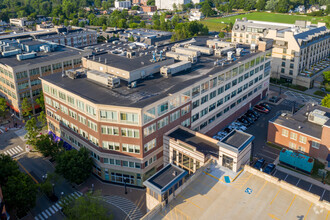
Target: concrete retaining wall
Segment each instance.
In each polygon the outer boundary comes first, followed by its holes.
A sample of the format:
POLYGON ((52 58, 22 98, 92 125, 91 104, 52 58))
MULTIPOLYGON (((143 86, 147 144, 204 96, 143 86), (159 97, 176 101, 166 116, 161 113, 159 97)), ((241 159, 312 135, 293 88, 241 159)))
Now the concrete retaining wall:
POLYGON ((316 205, 318 205, 323 208, 330 210, 330 203, 324 200, 320 201, 320 196, 314 194, 309 192, 302 189, 279 179, 270 175, 253 168, 247 165, 244 166, 244 171, 246 171, 265 180, 293 193, 303 198, 308 200, 316 205))

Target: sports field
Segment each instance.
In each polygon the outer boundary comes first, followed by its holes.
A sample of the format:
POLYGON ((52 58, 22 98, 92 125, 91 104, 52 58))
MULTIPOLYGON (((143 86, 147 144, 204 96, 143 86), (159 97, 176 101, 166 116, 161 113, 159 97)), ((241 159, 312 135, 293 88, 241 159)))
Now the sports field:
POLYGON ((225 26, 231 22, 234 23, 237 18, 241 18, 245 17, 249 20, 267 21, 270 22, 288 23, 293 24, 297 20, 307 20, 313 22, 311 23, 324 22, 329 22, 330 21, 329 16, 325 17, 316 17, 301 15, 297 15, 281 14, 277 13, 257 12, 252 12, 252 13, 223 18, 212 18, 201 21, 201 23, 202 23, 208 26, 211 31, 218 31, 225 27, 225 26))

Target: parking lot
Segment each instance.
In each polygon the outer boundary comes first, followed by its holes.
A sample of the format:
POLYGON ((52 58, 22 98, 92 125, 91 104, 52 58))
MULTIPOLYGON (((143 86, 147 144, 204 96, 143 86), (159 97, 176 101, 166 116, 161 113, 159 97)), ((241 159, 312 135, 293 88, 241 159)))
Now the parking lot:
POLYGON ((306 181, 294 176, 288 174, 284 172, 277 170, 274 171, 273 176, 274 176, 291 184, 305 190, 317 195, 321 197, 320 198, 330 202, 330 191, 327 190, 321 187, 306 181))
POLYGON ((289 91, 285 91, 284 93, 287 97, 288 100, 292 100, 297 102, 301 104, 305 104, 310 102, 311 103, 321 103, 321 99, 315 98, 311 96, 291 91, 287 90, 289 91))
POLYGON ((243 172, 233 183, 227 184, 217 180, 209 176, 203 174, 186 187, 184 191, 177 195, 175 199, 170 202, 167 207, 156 214, 153 219, 245 219, 327 219, 329 215, 329 211, 314 204, 309 201, 259 177, 247 172, 243 172))

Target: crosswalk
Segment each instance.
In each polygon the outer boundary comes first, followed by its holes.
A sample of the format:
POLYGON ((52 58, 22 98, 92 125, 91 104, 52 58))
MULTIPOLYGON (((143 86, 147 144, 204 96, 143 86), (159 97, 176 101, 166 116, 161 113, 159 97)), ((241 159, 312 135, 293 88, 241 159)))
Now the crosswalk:
POLYGON ((25 136, 27 132, 24 128, 25 127, 22 128, 18 130, 14 131, 17 136, 23 141, 26 141, 27 139, 26 140, 25 136))
POLYGON ((18 146, 11 148, 7 150, 0 152, 6 155, 8 155, 12 157, 16 157, 22 154, 23 153, 25 153, 25 151, 22 147, 18 146))
POLYGON ((59 201, 43 211, 40 214, 36 215, 34 219, 37 220, 43 220, 47 219, 53 215, 57 212, 61 210, 63 205, 69 203, 69 202, 74 200, 82 196, 82 193, 78 191, 75 192, 70 194, 59 201))
POLYGON ((142 218, 143 216, 143 215, 139 209, 134 203, 127 199, 122 197, 116 196, 104 196, 103 199, 104 201, 117 207, 123 211, 131 220, 138 220, 142 218))

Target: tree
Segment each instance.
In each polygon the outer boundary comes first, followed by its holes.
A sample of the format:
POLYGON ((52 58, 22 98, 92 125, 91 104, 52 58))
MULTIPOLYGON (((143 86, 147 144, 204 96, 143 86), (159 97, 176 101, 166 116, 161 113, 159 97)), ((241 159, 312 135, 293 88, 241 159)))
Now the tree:
POLYGON ((325 107, 330 108, 330 94, 328 94, 322 99, 321 104, 321 105, 325 107))
POLYGON ((47 134, 43 135, 41 135, 36 141, 36 148, 39 152, 43 154, 44 158, 45 157, 51 156, 53 158, 55 158, 60 152, 64 150, 62 141, 56 141, 52 140, 51 136, 47 134))
POLYGON ((7 106, 7 102, 5 98, 1 97, 0 98, 0 116, 5 117, 8 110, 7 106))
POLYGON ((220 32, 219 34, 219 38, 224 38, 225 37, 225 33, 224 32, 220 32))
POLYGON ((69 22, 66 18, 64 21, 64 26, 67 26, 65 27, 69 26, 69 22))
POLYGON ((75 150, 64 151, 60 154, 59 154, 57 158, 56 173, 60 174, 66 179, 72 183, 76 183, 79 184, 86 180, 90 175, 92 170, 93 162, 92 158, 90 157, 89 152, 86 148, 80 148, 80 150, 79 151, 75 150))
POLYGON ((172 6, 174 11, 177 11, 177 6, 174 2, 172 6))
POLYGON ((9 155, 0 154, 0 184, 1 186, 5 185, 7 181, 10 176, 16 176, 20 172, 19 169, 17 162, 12 159, 9 155))
POLYGON ((25 97, 22 102, 21 104, 22 114, 25 118, 26 117, 33 115, 31 114, 32 110, 32 106, 29 100, 25 97))
POLYGON ((37 187, 37 186, 32 180, 29 176, 23 173, 19 172, 17 175, 13 175, 9 177, 7 182, 3 187, 3 194, 6 205, 10 211, 11 210, 17 211, 19 217, 20 216, 24 214, 30 209, 34 207, 36 203, 37 187))
POLYGON ((134 5, 136 6, 134 6, 130 9, 135 10, 140 10, 140 6, 134 5))
POLYGON ((27 144, 30 144, 34 146, 36 145, 37 137, 40 131, 40 129, 37 125, 37 122, 35 118, 33 116, 31 119, 26 122, 25 129, 27 132, 25 136, 25 137, 27 140, 27 144))
POLYGON ((324 79, 328 82, 330 82, 330 71, 325 71, 324 73, 323 71, 324 79))
POLYGON ((44 98, 43 92, 41 92, 40 96, 36 99, 36 103, 41 107, 43 111, 45 111, 45 107, 44 98))
POLYGON ((90 194, 92 193, 88 193, 84 196, 80 197, 72 202, 64 206, 63 210, 66 216, 71 220, 79 219, 82 220, 96 219, 101 220, 112 220, 113 216, 108 214, 107 210, 104 206, 101 199, 99 199, 98 193, 95 195, 90 194))
POLYGON ((47 125, 47 121, 45 112, 43 111, 42 110, 37 118, 39 123, 40 121, 41 125, 39 126, 44 127, 47 125))
POLYGON ((288 12, 289 8, 290 8, 289 5, 290 5, 288 0, 279 0, 275 8, 275 11, 280 13, 284 13, 288 12))
POLYGON ((140 28, 145 28, 146 26, 145 21, 141 21, 139 25, 140 28))
POLYGON ((147 3, 148 6, 155 6, 155 0, 148 0, 147 3))
POLYGON ((106 24, 103 24, 102 29, 104 31, 106 31, 107 27, 106 24))
POLYGON ((201 9, 202 13, 207 17, 214 15, 215 13, 212 8, 208 0, 206 0, 203 4, 202 8, 201 9))
POLYGON ((278 4, 279 0, 268 0, 265 7, 266 10, 275 11, 276 5, 278 4))

